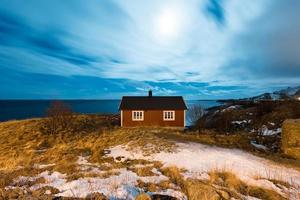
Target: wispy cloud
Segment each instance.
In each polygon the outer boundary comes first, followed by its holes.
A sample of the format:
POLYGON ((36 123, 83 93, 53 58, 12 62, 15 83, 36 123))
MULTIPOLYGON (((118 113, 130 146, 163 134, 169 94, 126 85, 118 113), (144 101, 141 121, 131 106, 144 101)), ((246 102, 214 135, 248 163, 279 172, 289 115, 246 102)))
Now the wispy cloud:
POLYGON ((81 0, 63 2, 59 0, 47 1, 33 1, 3 0, 0 9, 0 71, 7 76, 0 80, 1 98, 10 97, 49 97, 53 96, 72 97, 120 97, 123 93, 139 94, 151 88, 158 94, 186 95, 190 98, 213 98, 240 97, 289 85, 295 85, 300 77, 299 43, 300 28, 298 24, 300 4, 291 0, 283 1, 261 0, 246 1, 232 0, 193 0, 189 1, 171 0, 163 1, 159 0, 147 1, 127 0, 100 1, 92 0, 88 2, 81 0), (6 83, 12 84, 19 89, 14 92, 2 85, 6 83), (43 84, 40 78, 46 79, 48 84, 43 84), (79 84, 82 89, 76 91, 79 84))

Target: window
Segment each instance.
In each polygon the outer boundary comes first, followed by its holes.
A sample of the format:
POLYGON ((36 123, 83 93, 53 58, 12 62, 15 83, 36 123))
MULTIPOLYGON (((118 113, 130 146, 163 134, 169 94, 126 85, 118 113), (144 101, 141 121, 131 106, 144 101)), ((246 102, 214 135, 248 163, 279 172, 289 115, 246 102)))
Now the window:
POLYGON ((144 119, 144 111, 132 111, 132 120, 135 121, 143 121, 144 119))
POLYGON ((166 121, 171 121, 175 120, 175 111, 163 111, 163 120, 166 121))

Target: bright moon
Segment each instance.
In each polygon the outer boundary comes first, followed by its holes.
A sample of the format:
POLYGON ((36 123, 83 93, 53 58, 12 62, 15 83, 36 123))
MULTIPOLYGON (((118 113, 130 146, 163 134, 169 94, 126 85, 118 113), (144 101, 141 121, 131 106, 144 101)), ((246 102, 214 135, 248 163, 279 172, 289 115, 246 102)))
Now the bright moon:
POLYGON ((176 39, 179 35, 181 31, 183 18, 178 10, 173 8, 165 8, 158 16, 156 22, 156 30, 158 34, 158 37, 163 40, 171 40, 176 39))

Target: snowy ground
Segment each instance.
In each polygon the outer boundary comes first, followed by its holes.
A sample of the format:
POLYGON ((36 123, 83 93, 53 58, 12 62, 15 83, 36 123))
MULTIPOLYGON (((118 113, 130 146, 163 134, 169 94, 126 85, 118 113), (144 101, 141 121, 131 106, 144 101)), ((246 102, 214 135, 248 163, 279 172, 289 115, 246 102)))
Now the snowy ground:
MULTIPOLYGON (((300 172, 280 165, 240 150, 221 148, 194 143, 177 143, 177 149, 173 152, 166 152, 154 153, 149 156, 144 156, 139 148, 128 150, 126 146, 116 146, 108 150, 107 157, 113 157, 117 163, 128 159, 143 159, 151 161, 161 161, 164 166, 173 166, 186 169, 182 174, 185 178, 202 179, 202 180, 209 179, 209 172, 213 170, 220 171, 229 171, 239 176, 241 180, 247 184, 273 190, 291 199, 297 199, 300 192, 300 172), (291 189, 284 186, 279 187, 269 180, 279 180, 287 182, 293 186, 291 189)), ((16 183, 30 181, 34 181, 40 178, 44 178, 45 182, 32 185, 29 189, 34 190, 47 186, 57 188, 60 192, 55 196, 74 197, 85 197, 90 194, 97 192, 102 193, 112 199, 134 199, 139 193, 143 192, 138 183, 139 179, 145 183, 152 183, 156 184, 170 179, 153 166, 152 171, 154 175, 142 177, 138 175, 133 171, 127 168, 118 168, 105 170, 99 165, 88 162, 88 157, 83 157, 79 156, 77 163, 79 172, 84 173, 93 173, 97 175, 91 177, 87 176, 73 180, 67 180, 67 175, 59 172, 47 171, 47 167, 55 166, 54 164, 40 165, 34 167, 45 170, 43 172, 34 177, 20 177, 15 180, 16 183), (108 172, 112 173, 108 176, 101 176, 108 172)), ((175 185, 166 190, 157 191, 156 194, 163 194, 175 197, 181 200, 187 199, 177 186, 175 185)), ((143 165, 140 164, 131 166, 131 168, 149 167, 152 163, 143 165)))
MULTIPOLYGON (((43 187, 48 186, 56 188, 60 191, 56 196, 83 198, 87 197, 87 195, 98 192, 103 194, 111 200, 118 199, 125 199, 134 200, 137 195, 144 191, 138 187, 138 179, 146 183, 160 183, 158 182, 169 180, 169 178, 163 175, 154 166, 151 171, 156 175, 143 177, 138 176, 136 173, 125 168, 112 169, 108 171, 102 170, 100 166, 96 164, 89 163, 86 157, 79 156, 77 163, 81 172, 87 173, 95 173, 99 175, 94 177, 85 177, 70 181, 67 181, 67 175, 57 172, 45 171, 34 177, 26 177, 22 176, 17 178, 15 181, 16 185, 23 185, 19 183, 25 183, 28 181, 34 181, 44 177, 45 183, 36 184, 30 187, 30 190, 36 190, 43 187), (105 178, 100 176, 108 172, 114 172, 115 174, 105 178)), ((149 195, 156 194, 166 195, 175 197, 180 200, 185 200, 186 196, 180 191, 180 188, 171 185, 170 189, 154 192, 156 193, 148 193, 149 195)), ((55 164, 51 164, 47 165, 37 165, 34 167, 41 169, 45 168, 48 166, 52 166, 55 164)), ((148 165, 135 165, 131 168, 140 168, 150 166, 148 165)), ((15 187, 10 186, 6 189, 14 189, 15 187)), ((51 193, 49 190, 45 193, 51 193)))
POLYGON ((176 152, 169 153, 167 152, 162 152, 145 157, 138 150, 134 151, 128 151, 125 146, 118 146, 111 148, 111 152, 110 156, 116 158, 121 156, 124 159, 130 158, 131 159, 144 159, 160 161, 166 166, 170 166, 174 165, 178 167, 188 170, 186 174, 182 174, 187 177, 202 178, 204 179, 208 177, 207 171, 208 172, 212 170, 224 171, 229 171, 239 176, 241 180, 250 185, 253 185, 268 189, 274 190, 283 195, 293 195, 297 196, 300 192, 300 172, 289 168, 284 167, 272 162, 245 152, 240 150, 232 149, 227 149, 204 145, 196 143, 178 143, 178 148, 176 152), (268 180, 281 180, 294 186, 291 190, 283 187, 278 187, 268 180))

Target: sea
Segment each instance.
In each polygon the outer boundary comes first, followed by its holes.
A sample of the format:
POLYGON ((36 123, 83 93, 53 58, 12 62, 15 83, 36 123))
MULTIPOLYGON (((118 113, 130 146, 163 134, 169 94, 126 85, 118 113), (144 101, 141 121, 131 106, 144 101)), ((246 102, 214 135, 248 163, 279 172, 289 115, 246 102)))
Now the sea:
MULTIPOLYGON (((25 119, 34 118, 45 117, 48 109, 53 101, 54 100, 0 100, 0 121, 4 121, 25 119)), ((74 112, 84 114, 118 114, 119 112, 118 108, 121 100, 61 100, 71 108, 74 112)), ((215 100, 186 100, 187 107, 190 107, 195 104, 200 105, 205 109, 212 107, 217 106, 221 104, 215 100)))

